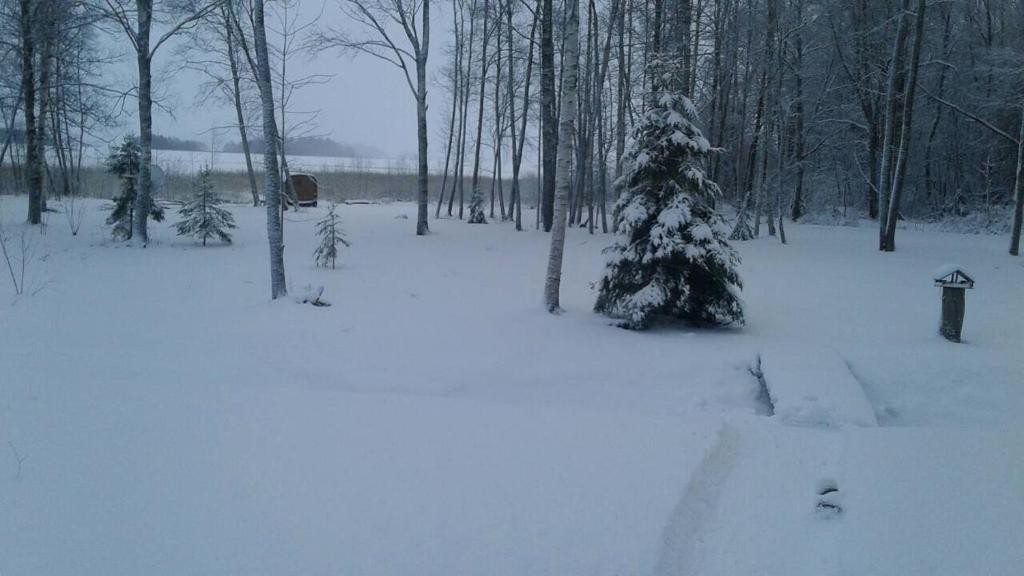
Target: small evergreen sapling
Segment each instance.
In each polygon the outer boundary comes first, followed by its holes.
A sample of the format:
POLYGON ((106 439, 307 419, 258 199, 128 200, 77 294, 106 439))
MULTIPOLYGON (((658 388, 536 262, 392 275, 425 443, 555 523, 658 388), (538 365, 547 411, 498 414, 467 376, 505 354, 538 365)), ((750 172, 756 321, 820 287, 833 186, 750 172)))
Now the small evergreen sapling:
POLYGON ((747 207, 745 202, 737 214, 737 218, 731 233, 729 239, 733 241, 747 241, 752 240, 755 236, 754 230, 751 225, 747 207))
POLYGON ((227 230, 236 228, 232 214, 227 210, 219 206, 224 201, 217 196, 214 190, 209 167, 203 167, 193 185, 193 196, 178 209, 181 220, 174 225, 178 235, 199 238, 205 247, 208 239, 216 237, 225 243, 231 244, 231 237, 227 230))
POLYGON ((351 246, 344 236, 341 226, 340 216, 336 213, 336 204, 332 202, 325 217, 316 223, 315 232, 320 239, 320 243, 314 253, 315 262, 318 267, 329 267, 335 269, 340 245, 351 246))
POLYGON ((615 243, 606 250, 608 259, 594 310, 621 320, 621 326, 632 329, 643 329, 659 318, 675 318, 699 324, 718 324, 743 323, 743 312, 739 294, 742 285, 737 270, 740 258, 727 241, 728 227, 715 209, 715 199, 720 193, 718 186, 706 178, 703 167, 712 148, 696 126, 696 110, 689 99, 679 94, 662 92, 637 127, 624 157, 624 171, 616 185, 622 194, 615 208, 617 236, 615 243))
MULTIPOLYGON (((113 198, 114 206, 112 211, 105 223, 113 226, 112 233, 115 239, 128 240, 132 238, 132 227, 134 207, 140 163, 140 149, 137 139, 131 136, 126 136, 121 144, 113 147, 106 160, 107 171, 118 177, 121 183, 120 194, 113 198)), ((151 204, 150 216, 154 221, 161 222, 164 218, 164 207, 154 200, 151 204)))
POLYGON ((470 205, 470 215, 468 221, 471 224, 486 224, 487 221, 484 210, 484 204, 483 195, 478 188, 475 188, 471 196, 470 205))

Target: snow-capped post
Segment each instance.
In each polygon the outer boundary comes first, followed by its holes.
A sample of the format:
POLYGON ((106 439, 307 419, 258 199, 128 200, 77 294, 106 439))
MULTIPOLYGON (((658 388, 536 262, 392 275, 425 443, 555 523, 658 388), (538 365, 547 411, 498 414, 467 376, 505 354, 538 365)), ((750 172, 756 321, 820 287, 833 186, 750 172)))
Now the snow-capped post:
POLYGON ((941 300, 942 304, 941 309, 940 334, 948 340, 954 342, 960 342, 965 310, 965 290, 974 288, 974 280, 960 268, 952 265, 940 267, 934 274, 935 286, 942 288, 941 300))

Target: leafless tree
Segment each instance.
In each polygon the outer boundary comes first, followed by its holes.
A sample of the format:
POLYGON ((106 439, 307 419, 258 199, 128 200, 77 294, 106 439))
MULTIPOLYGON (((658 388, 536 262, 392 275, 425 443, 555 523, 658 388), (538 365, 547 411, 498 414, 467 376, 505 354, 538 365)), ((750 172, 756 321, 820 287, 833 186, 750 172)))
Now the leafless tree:
POLYGON ((416 228, 417 236, 429 233, 428 212, 428 166, 427 93, 427 68, 430 40, 430 0, 340 0, 342 11, 353 21, 361 25, 367 31, 367 36, 353 36, 345 28, 331 28, 320 31, 313 44, 319 49, 334 48, 366 54, 393 65, 400 69, 416 103, 417 115, 418 169, 418 212, 416 228), (400 42, 400 35, 404 35, 405 43, 400 42))
POLYGON ((137 91, 139 122, 139 137, 141 158, 139 184, 136 188, 134 235, 143 246, 148 242, 148 217, 152 200, 152 113, 153 109, 152 70, 153 60, 159 49, 177 34, 195 27, 205 18, 219 8, 222 0, 161 0, 107 0, 102 0, 100 11, 123 31, 131 46, 137 62, 137 91), (153 24, 158 25, 163 32, 153 39, 153 24))
POLYGON ((566 24, 564 67, 562 79, 563 85, 563 95, 561 101, 557 171, 553 226, 551 230, 551 242, 544 293, 546 310, 551 313, 560 313, 560 288, 567 222, 568 201, 571 173, 572 151, 578 102, 579 16, 578 0, 568 0, 568 12, 566 24))
POLYGON ((250 61, 250 66, 253 70, 260 95, 263 126, 264 154, 264 182, 270 264, 271 298, 276 299, 287 296, 287 289, 284 265, 283 219, 282 210, 282 183, 278 161, 279 139, 276 121, 276 109, 265 21, 264 0, 253 0, 250 18, 252 32, 254 57, 250 61))

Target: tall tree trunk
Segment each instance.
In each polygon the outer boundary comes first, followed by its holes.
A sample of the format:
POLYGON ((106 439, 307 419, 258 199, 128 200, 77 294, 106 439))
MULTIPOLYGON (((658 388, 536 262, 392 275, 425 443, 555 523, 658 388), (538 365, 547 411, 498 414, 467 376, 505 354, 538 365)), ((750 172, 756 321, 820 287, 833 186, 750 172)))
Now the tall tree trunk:
POLYGON ((553 33, 553 0, 542 0, 541 33, 541 82, 540 89, 542 138, 541 145, 541 152, 543 160, 541 204, 539 208, 544 231, 551 231, 554 215, 554 197, 556 185, 556 163, 558 139, 558 111, 555 92, 554 40, 553 33))
MULTIPOLYGON (((794 153, 797 166, 797 178, 793 200, 791 206, 791 219, 796 222, 804 213, 804 204, 803 191, 805 176, 805 169, 804 156, 805 150, 803 84, 803 31, 798 29, 795 33, 794 76, 795 85, 794 104, 795 125, 794 129, 795 147, 794 153)), ((804 0, 797 0, 797 26, 803 25, 803 18, 804 0)), ((780 218, 783 213, 780 208, 780 218)))
POLYGON ((152 181, 151 177, 152 157, 152 56, 150 52, 150 35, 152 20, 152 0, 136 0, 137 12, 136 53, 138 72, 138 91, 140 163, 134 206, 133 236, 144 246, 148 243, 148 221, 152 198, 152 181))
MULTIPOLYGON (((599 192, 598 201, 598 209, 601 219, 602 234, 608 232, 606 208, 607 202, 607 153, 608 149, 606 140, 605 121, 603 108, 599 106, 597 109, 598 119, 598 145, 599 155, 597 164, 598 176, 598 188, 599 192)), ((593 232, 593 224, 589 229, 593 232)))
MULTIPOLYGON (((516 143, 514 106, 510 113, 513 119, 513 144, 515 148, 515 155, 513 161, 513 181, 516 209, 516 231, 522 231, 522 194, 519 183, 519 174, 524 154, 524 150, 529 113, 530 89, 532 82, 532 76, 535 34, 539 19, 541 0, 538 0, 531 26, 524 83, 523 108, 518 142, 516 143)), ((511 27, 511 7, 509 13, 509 35, 510 51, 512 42, 511 27)), ((511 82, 512 74, 512 60, 510 56, 510 79, 509 90, 513 89, 511 82)), ((514 105, 514 96, 510 96, 510 105, 514 105)))
POLYGON ((60 175, 62 199, 71 193, 71 165, 72 159, 70 124, 67 117, 67 111, 69 104, 66 95, 65 84, 69 84, 65 76, 65 71, 60 58, 54 62, 53 103, 50 107, 50 123, 53 136, 53 145, 60 175))
MULTIPOLYGON (((650 55, 644 55, 649 59, 661 60, 663 53, 663 40, 664 0, 653 0, 653 23, 652 28, 649 34, 651 45, 650 55)), ((660 87, 658 78, 658 74, 652 74, 650 81, 651 86, 650 93, 650 98, 654 98, 660 87)), ((645 70, 650 70, 651 66, 645 66, 645 70)))
MULTIPOLYGON (((452 93, 452 102, 446 150, 444 173, 434 219, 439 218, 449 178, 449 173, 453 144, 455 140, 454 136, 460 89, 459 83, 460 69, 460 56, 462 48, 456 21, 453 27, 453 33, 455 37, 455 48, 453 52, 452 93)), ((454 193, 454 178, 453 180, 453 195, 454 193)))
MULTIPOLYGON (((513 2, 506 1, 505 9, 506 29, 505 27, 508 55, 508 73, 506 79, 506 98, 508 102, 508 110, 510 134, 511 139, 510 146, 513 166, 512 187, 510 193, 508 218, 512 219, 516 218, 516 198, 519 192, 518 172, 517 165, 519 161, 517 146, 517 120, 516 116, 514 83, 515 69, 515 54, 513 38, 513 2)), ((499 52, 501 43, 499 38, 498 46, 499 52)))
POLYGON ((1022 102, 1020 124, 1018 140, 1014 190, 1015 204, 1009 254, 1016 256, 1020 253, 1021 236, 1024 225, 1024 182, 1021 181, 1024 177, 1024 102, 1022 102))
POLYGON ((485 101, 486 81, 488 65, 487 53, 489 36, 488 28, 489 8, 489 0, 484 0, 483 11, 483 21, 481 57, 481 73, 478 106, 478 112, 472 181, 472 194, 470 223, 486 223, 483 213, 483 200, 480 188, 480 158, 482 143, 483 114, 485 101))
MULTIPOLYGON (((280 159, 280 176, 282 183, 282 193, 284 197, 284 201, 281 206, 283 221, 283 212, 290 203, 297 211, 299 207, 298 201, 293 189, 289 163, 287 157, 287 140, 288 136, 287 111, 289 87, 287 71, 288 55, 285 47, 279 58, 281 66, 279 87, 280 95, 279 109, 280 117, 280 123, 278 127, 278 152, 280 159)), ((289 43, 290 30, 286 25, 283 31, 282 46, 287 47, 289 43)), ((283 16, 287 19, 287 13, 283 16)))
POLYGON ((686 67, 688 80, 687 95, 692 99, 696 99, 696 84, 698 73, 700 66, 699 59, 701 42, 702 42, 701 34, 702 30, 701 18, 703 11, 703 0, 697 0, 696 5, 691 14, 691 21, 687 24, 687 28, 693 32, 689 35, 693 38, 689 44, 686 67))
MULTIPOLYGON (((675 53, 682 67, 679 88, 687 97, 693 97, 690 89, 691 85, 692 67, 691 48, 692 4, 691 0, 676 0, 674 34, 675 53)), ((771 3, 776 0, 767 0, 771 3)))
POLYGON ((570 180, 572 145, 576 118, 578 90, 579 20, 579 8, 577 0, 569 0, 568 13, 565 36, 565 54, 563 76, 563 94, 561 106, 557 163, 557 175, 556 198, 549 256, 544 293, 546 309, 552 313, 560 312, 560 286, 566 231, 566 221, 570 180))
POLYGON ((505 122, 501 106, 502 72, 503 68, 501 42, 501 22, 500 11, 496 16, 494 27, 494 32, 496 36, 495 48, 496 66, 494 89, 494 120, 495 124, 494 161, 494 168, 492 172, 491 200, 490 217, 495 218, 494 203, 494 191, 496 186, 500 212, 500 221, 505 221, 507 216, 505 208, 502 180, 502 145, 504 137, 505 122))
MULTIPOLYGON (((596 118, 599 157, 598 166, 598 185, 600 193, 599 208, 602 219, 602 231, 607 233, 606 208, 606 148, 604 126, 604 108, 603 104, 604 88, 611 52, 612 38, 619 20, 618 15, 622 9, 622 0, 613 0, 610 8, 608 26, 604 43, 599 55, 598 70, 593 90, 593 113, 596 118)), ((593 190, 590 194, 588 231, 592 234, 595 226, 593 208, 593 190)), ((595 35, 595 47, 597 40, 597 26, 596 21, 594 25, 595 35)), ((590 141, 593 142, 594 135, 590 134, 590 141)), ((596 7, 592 13, 596 16, 596 7)), ((591 127, 596 123, 591 120, 591 127)))
POLYGON ((767 78, 766 73, 762 73, 761 89, 755 109, 755 116, 748 157, 746 178, 742 181, 742 188, 744 192, 740 209, 741 213, 746 211, 749 207, 752 199, 756 199, 755 182, 757 167, 757 157, 762 133, 765 129, 764 114, 766 93, 765 84, 767 78))
POLYGON ((596 10, 593 0, 587 1, 588 9, 585 56, 582 68, 582 77, 578 82, 578 122, 575 171, 576 175, 575 180, 570 188, 568 225, 572 227, 580 224, 582 220, 582 213, 585 201, 589 205, 589 193, 591 189, 591 168, 593 141, 593 121, 592 104, 594 48, 596 29, 594 14, 596 10))
POLYGON ((895 250, 895 233, 901 200, 904 187, 912 133, 912 116, 925 27, 925 20, 926 0, 918 0, 915 28, 915 36, 911 54, 909 77, 906 88, 902 122, 900 133, 900 144, 896 161, 895 172, 891 191, 882 250, 890 252, 895 250))
POLYGON ((227 11, 233 9, 231 6, 226 5, 221 9, 225 23, 226 45, 232 82, 232 93, 241 145, 246 164, 247 175, 254 208, 259 206, 259 195, 245 120, 241 96, 241 78, 235 50, 233 18, 227 11))
POLYGON ((464 88, 463 92, 460 146, 460 160, 458 164, 458 177, 457 181, 459 197, 459 220, 464 218, 464 202, 465 198, 464 189, 465 182, 464 169, 466 150, 466 143, 468 124, 469 104, 471 81, 471 73, 475 31, 475 18, 471 13, 470 22, 470 29, 468 47, 468 56, 466 60, 464 88))
POLYGON ((39 171, 40 191, 39 199, 41 211, 45 212, 47 208, 47 183, 52 181, 47 177, 46 143, 47 139, 46 130, 47 120, 51 110, 51 71, 54 31, 51 26, 53 14, 52 0, 43 0, 38 6, 39 11, 36 16, 38 29, 38 37, 41 41, 39 60, 38 94, 39 110, 37 118, 37 126, 36 145, 38 149, 36 156, 38 163, 35 169, 39 171))
POLYGON ((22 84, 25 125, 26 182, 28 186, 28 223, 35 225, 42 223, 42 185, 39 154, 39 149, 37 144, 36 93, 34 41, 34 2, 30 0, 20 0, 20 31, 22 47, 21 54, 22 84))
POLYGON ((879 169, 879 179, 876 186, 879 194, 879 250, 885 250, 889 210, 889 196, 892 184, 893 151, 897 128, 898 102, 902 85, 903 65, 908 33, 908 28, 905 23, 906 14, 909 10, 910 0, 902 0, 899 13, 892 57, 888 73, 884 119, 885 124, 879 169))
POLYGON ((427 66, 429 51, 430 30, 429 23, 429 12, 430 0, 422 0, 422 36, 421 45, 416 49, 416 59, 417 91, 416 95, 417 107, 418 163, 418 188, 419 190, 416 235, 424 235, 429 232, 428 213, 429 191, 428 158, 427 99, 427 66))
POLYGON ((616 94, 617 98, 616 107, 615 152, 615 170, 614 174, 616 179, 622 174, 622 158, 624 154, 626 134, 627 76, 625 34, 625 9, 619 11, 617 22, 618 47, 617 70, 618 74, 616 94))
POLYGON ((254 5, 253 14, 254 42, 257 61, 257 84, 261 97, 264 137, 264 171, 268 237, 270 260, 271 298, 276 299, 287 295, 284 265, 283 220, 281 212, 281 183, 278 162, 278 149, 279 140, 275 114, 276 111, 269 60, 265 25, 264 0, 253 0, 254 5))
POLYGON ((775 200, 772 204, 769 216, 769 235, 775 235, 774 216, 778 217, 778 227, 781 244, 786 244, 783 203, 785 179, 785 166, 786 144, 785 136, 787 127, 786 110, 783 100, 783 87, 785 72, 784 60, 786 40, 782 32, 781 23, 777 23, 779 36, 776 65, 777 69, 775 90, 777 145, 777 176, 775 200))
MULTIPOLYGON (((924 152, 924 182, 926 199, 934 209, 935 187, 935 180, 932 173, 933 165, 933 151, 945 108, 942 104, 936 103, 936 111, 932 122, 924 152)), ((951 40, 952 26, 952 9, 948 4, 943 7, 944 14, 943 18, 944 22, 942 43, 944 47, 943 58, 948 61, 952 51, 953 44, 951 40)), ((939 99, 943 98, 945 89, 948 67, 943 65, 939 71, 939 77, 936 92, 939 99)))
POLYGON ((10 111, 10 117, 5 128, 5 136, 3 144, 0 148, 0 167, 2 167, 6 157, 14 138, 14 126, 19 109, 25 96, 25 91, 23 85, 19 87, 15 102, 10 111))

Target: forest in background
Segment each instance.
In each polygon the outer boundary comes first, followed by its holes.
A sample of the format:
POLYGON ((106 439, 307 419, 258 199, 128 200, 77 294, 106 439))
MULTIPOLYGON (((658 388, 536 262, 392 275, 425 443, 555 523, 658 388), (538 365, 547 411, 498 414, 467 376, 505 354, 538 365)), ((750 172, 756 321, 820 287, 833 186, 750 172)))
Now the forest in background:
MULTIPOLYGON (((838 222, 867 218, 928 220, 965 219, 1001 231, 1009 226, 1019 186, 1024 95, 1024 5, 1017 0, 587 0, 576 5, 579 20, 577 117, 571 147, 568 223, 607 230, 625 143, 650 103, 653 62, 671 57, 683 76, 682 90, 694 101, 703 131, 717 151, 708 162, 707 174, 722 187, 725 199, 758 234, 762 225, 772 234, 780 217, 838 222)), ((316 111, 295 110, 292 97, 309 85, 344 81, 320 76, 295 77, 287 63, 314 55, 365 54, 405 75, 424 126, 417 126, 422 171, 413 196, 422 204, 432 197, 434 215, 463 216, 473 193, 494 194, 498 218, 514 220, 523 196, 542 207, 535 225, 549 231, 553 216, 555 163, 566 60, 567 3, 550 0, 344 0, 324 6, 347 16, 346 26, 335 29, 300 18, 297 0, 267 1, 269 92, 275 112, 280 174, 288 173, 287 156, 324 139, 316 134, 316 111), (444 49, 428 63, 430 25, 444 49), (521 186, 519 174, 541 174, 539 190, 521 186), (426 126, 427 93, 441 121, 426 126), (505 186, 481 186, 491 174, 505 186)), ((144 96, 139 109, 154 106, 153 91, 167 89, 149 70, 159 47, 161 57, 205 74, 201 99, 233 108, 238 149, 247 155, 262 153, 263 132, 252 0, 117 0, 0 0, 0 26, 5 31, 0 56, 0 119, 4 127, 0 165, 26 164, 3 189, 39 189, 41 197, 82 194, 83 149, 98 145, 95 137, 116 125, 119 111, 144 96), (92 81, 109 66, 139 51, 142 16, 148 17, 144 82, 113 88, 92 81), (29 96, 36 153, 25 152, 16 135, 25 130, 29 96)), ((149 118, 139 130, 146 150, 160 143, 149 118)), ((258 163, 248 162, 251 197, 258 198, 258 163)), ((349 151, 339 144, 330 153, 349 151)))

